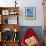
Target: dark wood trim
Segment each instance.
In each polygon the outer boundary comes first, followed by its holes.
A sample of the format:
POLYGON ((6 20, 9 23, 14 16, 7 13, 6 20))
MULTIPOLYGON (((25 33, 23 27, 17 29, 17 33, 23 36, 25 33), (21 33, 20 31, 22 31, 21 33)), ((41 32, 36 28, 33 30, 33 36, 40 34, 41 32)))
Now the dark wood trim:
POLYGON ((5 10, 9 9, 7 10, 12 9, 16 9, 16 10, 20 8, 18 7, 0 7, 0 10, 5 10))
POLYGON ((15 28, 17 31, 18 32, 20 28, 21 27, 17 24, 1 24, 0 26, 1 28, 0 29, 2 33, 3 29, 8 28, 12 29, 14 31, 15 28))

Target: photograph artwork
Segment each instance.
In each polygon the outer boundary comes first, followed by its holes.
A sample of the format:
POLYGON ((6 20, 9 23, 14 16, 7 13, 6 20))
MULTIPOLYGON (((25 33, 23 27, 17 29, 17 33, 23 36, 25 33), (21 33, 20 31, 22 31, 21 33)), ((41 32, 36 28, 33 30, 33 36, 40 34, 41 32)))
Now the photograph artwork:
POLYGON ((28 20, 35 20, 36 18, 36 8, 34 7, 26 7, 25 10, 25 19, 28 20))

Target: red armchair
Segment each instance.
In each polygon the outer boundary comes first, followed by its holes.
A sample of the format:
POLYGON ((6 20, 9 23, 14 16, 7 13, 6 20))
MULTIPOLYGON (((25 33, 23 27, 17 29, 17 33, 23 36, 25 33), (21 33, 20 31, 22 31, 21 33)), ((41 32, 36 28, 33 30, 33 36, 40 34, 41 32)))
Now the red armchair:
MULTIPOLYGON (((37 36, 33 29, 31 28, 27 29, 27 31, 25 33, 24 37, 22 39, 21 46, 41 46, 40 42, 38 41, 37 36), (35 44, 33 45, 31 45, 31 42, 27 42, 30 41, 33 39, 36 39, 33 41, 32 42, 36 41, 35 42, 35 44), (29 43, 30 45, 26 45, 29 43), (31 40, 29 40, 29 39, 30 39, 31 40)), ((32 44, 33 44, 34 43, 32 43, 32 44)))

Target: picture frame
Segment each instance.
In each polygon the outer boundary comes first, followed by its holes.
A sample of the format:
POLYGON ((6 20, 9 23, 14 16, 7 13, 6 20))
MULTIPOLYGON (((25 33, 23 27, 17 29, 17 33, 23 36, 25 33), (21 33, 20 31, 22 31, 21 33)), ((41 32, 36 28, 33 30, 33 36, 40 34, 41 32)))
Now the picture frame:
POLYGON ((2 15, 9 15, 9 10, 2 10, 2 15))
POLYGON ((25 19, 28 20, 36 20, 36 7, 26 7, 25 10, 25 19))
POLYGON ((17 11, 13 9, 14 10, 10 10, 9 13, 11 15, 16 15, 17 13, 17 11))

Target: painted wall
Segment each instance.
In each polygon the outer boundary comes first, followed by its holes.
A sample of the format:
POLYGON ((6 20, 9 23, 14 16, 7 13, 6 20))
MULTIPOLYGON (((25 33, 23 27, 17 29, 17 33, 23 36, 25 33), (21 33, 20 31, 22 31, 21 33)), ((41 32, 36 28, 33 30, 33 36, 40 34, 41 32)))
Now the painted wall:
MULTIPOLYGON (((27 27, 19 27, 21 28, 20 31, 20 41, 21 39, 23 34, 26 30, 28 27, 27 26, 32 26, 34 27, 30 27, 34 29, 38 36, 41 42, 43 42, 43 31, 41 26, 44 26, 44 14, 43 16, 44 12, 43 14, 43 8, 42 4, 43 0, 17 0, 17 4, 18 2, 17 6, 19 6, 19 16, 20 14, 19 18, 19 22, 20 26, 25 26, 27 27), (36 7, 36 20, 25 20, 25 7, 36 7)), ((16 0, 0 0, 0 6, 2 7, 6 6, 4 7, 11 7, 15 6, 15 5, 14 1, 16 0)), ((16 20, 14 16, 13 18, 15 19, 13 19, 14 21, 11 21, 12 17, 9 17, 9 20, 8 20, 10 24, 10 21, 14 23, 15 23, 15 20, 16 20)))
POLYGON ((22 26, 43 26, 43 16, 44 18, 43 13, 43 9, 42 2, 44 1, 40 0, 29 0, 31 1, 25 0, 24 1, 22 0, 17 2, 20 2, 20 16, 19 21, 20 19, 19 23, 20 22, 19 24, 22 26), (25 20, 25 7, 36 7, 36 20, 25 20))
MULTIPOLYGON (((17 7, 18 5, 20 9, 19 10, 19 16, 20 14, 19 18, 19 22, 20 26, 43 26, 44 22, 43 9, 43 8, 42 4, 43 0, 17 0, 17 4, 18 2, 17 7), (36 7, 36 20, 25 20, 25 7, 36 7)), ((0 0, 0 6, 4 7, 5 6, 6 7, 15 6, 15 5, 14 1, 16 0, 8 0, 10 1, 6 0, 0 0)), ((9 18, 9 20, 10 20, 10 19, 9 18)))
POLYGON ((14 1, 16 0, 0 0, 0 6, 3 7, 10 7, 14 6, 14 1))
POLYGON ((37 35, 38 38, 41 43, 43 43, 43 36, 44 38, 43 34, 42 30, 43 32, 42 26, 21 26, 20 29, 19 35, 20 43, 24 35, 28 28, 32 28, 37 35))

